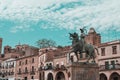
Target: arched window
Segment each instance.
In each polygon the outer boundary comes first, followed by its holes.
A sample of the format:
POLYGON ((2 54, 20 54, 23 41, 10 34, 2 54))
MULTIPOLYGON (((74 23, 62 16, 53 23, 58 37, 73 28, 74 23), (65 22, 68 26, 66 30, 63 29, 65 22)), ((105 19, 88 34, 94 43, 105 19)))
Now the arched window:
POLYGON ((26 65, 28 61, 26 59, 25 63, 26 65))
POLYGON ((120 75, 116 72, 112 73, 110 76, 110 80, 120 80, 120 75))
POLYGON ((32 63, 34 63, 34 58, 32 58, 32 63))
POLYGON ((47 77, 47 80, 53 80, 53 77, 52 73, 49 73, 47 77))
POLYGON ((100 75, 100 80, 107 80, 107 78, 105 74, 103 73, 101 74, 100 75))
POLYGON ((56 76, 55 80, 65 80, 65 76, 63 72, 58 72, 56 75, 56 76))

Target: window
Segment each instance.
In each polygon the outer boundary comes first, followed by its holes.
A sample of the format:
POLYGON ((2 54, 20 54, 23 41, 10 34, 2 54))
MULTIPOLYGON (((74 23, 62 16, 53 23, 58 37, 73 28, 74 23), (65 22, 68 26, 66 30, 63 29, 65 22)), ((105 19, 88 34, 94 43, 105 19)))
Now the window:
POLYGON ((42 76, 40 72, 39 79, 42 80, 42 76))
POLYGON ((19 67, 21 65, 21 61, 19 61, 19 67))
POLYGON ((115 69, 115 61, 111 61, 111 69, 115 69))
POLYGON ((25 64, 27 64, 27 60, 26 59, 25 64))
POLYGON ((34 66, 32 66, 32 71, 34 71, 34 66))
POLYGON ((21 73, 21 69, 19 67, 19 73, 21 73))
POLYGON ((32 63, 34 63, 34 58, 32 58, 32 63))
POLYGON ((14 63, 13 61, 12 67, 14 67, 14 63))
POLYGON ((34 76, 31 76, 31 79, 33 80, 34 78, 34 76))
POLYGON ((105 48, 101 48, 101 56, 105 56, 105 48))
POLYGON ((28 80, 28 78, 26 77, 24 77, 24 80, 28 80))
POLYGON ((27 67, 25 67, 25 72, 28 72, 27 67))
POLYGON ((117 54, 117 46, 112 46, 112 54, 117 54))
POLYGON ((105 69, 109 69, 109 62, 107 60, 105 63, 105 69))

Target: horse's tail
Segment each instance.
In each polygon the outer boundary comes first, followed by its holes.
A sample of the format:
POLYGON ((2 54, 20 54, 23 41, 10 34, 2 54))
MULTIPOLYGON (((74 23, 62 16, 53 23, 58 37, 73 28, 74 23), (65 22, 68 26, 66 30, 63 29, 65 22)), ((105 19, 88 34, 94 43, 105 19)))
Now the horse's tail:
POLYGON ((99 54, 98 47, 97 49, 95 46, 95 51, 96 49, 98 56, 99 54))

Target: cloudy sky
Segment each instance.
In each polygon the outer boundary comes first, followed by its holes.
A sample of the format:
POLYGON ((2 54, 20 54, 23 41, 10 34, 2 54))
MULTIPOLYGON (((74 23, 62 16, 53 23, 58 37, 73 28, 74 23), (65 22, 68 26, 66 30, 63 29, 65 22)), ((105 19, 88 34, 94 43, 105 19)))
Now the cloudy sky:
POLYGON ((69 45, 70 41, 68 37, 68 33, 71 32, 79 32, 79 28, 86 26, 88 30, 91 27, 95 28, 97 32, 101 34, 102 36, 102 42, 110 41, 113 40, 120 39, 120 9, 119 4, 120 6, 120 0, 0 0, 0 35, 3 39, 3 46, 5 45, 9 45, 14 46, 20 42, 22 44, 26 44, 35 45, 35 42, 39 39, 45 38, 50 39, 52 39, 57 42, 58 45, 69 45))

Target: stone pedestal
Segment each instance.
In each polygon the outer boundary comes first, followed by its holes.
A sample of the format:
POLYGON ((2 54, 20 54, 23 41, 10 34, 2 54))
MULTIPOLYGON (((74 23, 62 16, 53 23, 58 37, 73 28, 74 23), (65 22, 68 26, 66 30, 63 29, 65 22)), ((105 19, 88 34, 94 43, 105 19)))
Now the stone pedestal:
POLYGON ((99 80, 99 69, 97 64, 93 64, 89 63, 88 64, 79 62, 75 62, 71 63, 69 66, 68 64, 69 79, 70 80, 99 80))

